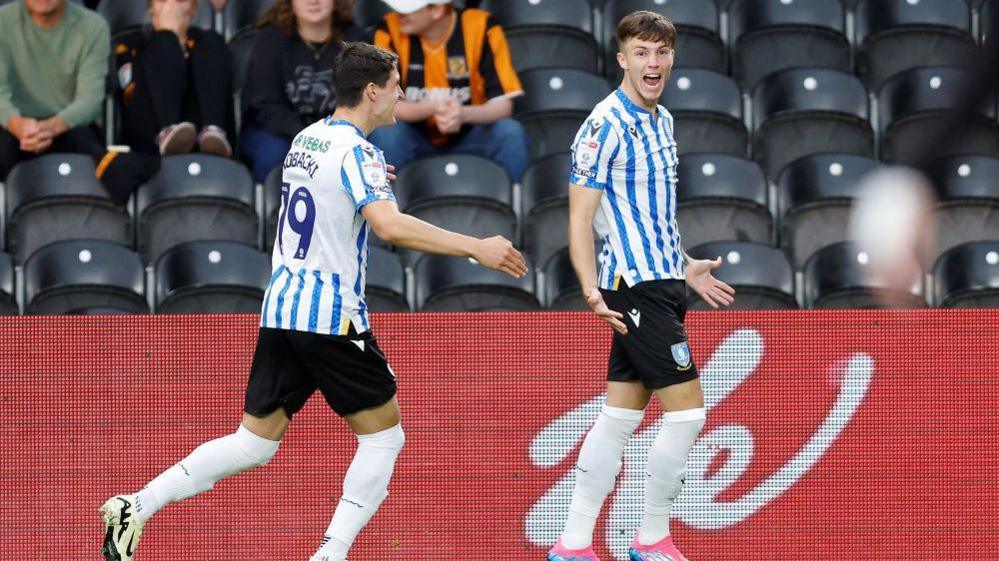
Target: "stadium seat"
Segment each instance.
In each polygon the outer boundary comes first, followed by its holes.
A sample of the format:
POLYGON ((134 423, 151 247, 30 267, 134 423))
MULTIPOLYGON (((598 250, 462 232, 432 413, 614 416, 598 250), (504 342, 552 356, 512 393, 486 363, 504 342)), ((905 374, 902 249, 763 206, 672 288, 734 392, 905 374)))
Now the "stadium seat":
POLYGON ((283 169, 283 164, 278 164, 268 173, 263 184, 264 234, 264 249, 269 252, 273 247, 275 241, 281 203, 281 189, 283 169))
POLYGON ((271 260, 256 248, 235 242, 195 241, 174 246, 162 254, 155 265, 155 280, 156 314, 259 313, 271 271, 271 260))
MULTIPOLYGON (((132 0, 101 0, 98 5, 96 11, 103 16, 108 23, 112 35, 127 29, 140 27, 150 21, 147 2, 132 0)), ((200 3, 197 12, 190 24, 203 29, 214 29, 214 10, 209 2, 205 1, 200 3)), ((249 0, 238 0, 243 3, 249 0)))
POLYGON ((970 10, 964 0, 861 0, 856 8, 856 43, 858 47, 857 65, 859 74, 872 91, 877 91, 887 79, 904 70, 925 66, 960 66, 974 53, 975 44, 970 34, 970 10))
MULTIPOLYGON (((687 252, 694 259, 714 259, 721 256, 724 265, 711 273, 718 279, 732 286, 736 291, 735 302, 730 306, 721 309, 740 310, 760 310, 793 309, 798 307, 794 297, 794 271, 784 252, 771 246, 751 242, 720 241, 693 246, 687 252)), ((712 308, 693 291, 688 291, 690 310, 704 310, 712 308)))
POLYGON ((0 315, 18 315, 19 309, 16 299, 15 284, 15 275, 13 261, 9 254, 0 252, 0 315))
POLYGON ((674 68, 671 74, 670 81, 659 102, 666 107, 674 117, 675 129, 678 133, 677 149, 680 155, 704 152, 724 153, 742 157, 747 155, 748 134, 743 121, 743 104, 740 90, 731 78, 708 70, 689 68, 674 68))
MULTIPOLYGON (((488 237, 500 235, 514 241, 517 230, 517 218, 512 206, 512 189, 506 172, 496 163, 477 156, 456 154, 432 157, 414 161, 401 170, 395 183, 394 190, 399 206, 407 213, 446 229, 477 237, 488 237)), ((409 258, 413 253, 407 250, 401 253, 409 258)))
POLYGON ((593 34, 592 18, 587 0, 499 0, 482 2, 481 7, 493 14, 494 18, 503 26, 515 68, 520 72, 538 68, 560 67, 577 69, 585 72, 596 73, 598 69, 599 48, 593 34))
POLYGON ((822 248, 807 260, 804 270, 804 297, 806 306, 811 309, 840 309, 844 308, 865 309, 886 307, 877 297, 889 295, 897 301, 896 307, 911 308, 925 307, 922 282, 922 278, 914 278, 911 291, 906 292, 885 288, 885 286, 872 281, 865 273, 865 269, 869 263, 869 255, 863 251, 853 242, 840 242, 822 248))
POLYGON ((255 27, 266 11, 274 4, 276 0, 239 0, 237 1, 229 1, 222 10, 224 35, 228 41, 237 35, 242 30, 255 27))
POLYGON ((789 250, 794 267, 800 269, 811 254, 829 244, 848 240, 849 235, 849 225, 852 203, 858 194, 857 187, 862 177, 878 165, 870 158, 849 154, 818 154, 800 158, 787 166, 780 174, 777 180, 778 215, 781 227, 780 236, 781 246, 789 250))
POLYGON ((773 178, 789 163, 805 155, 830 152, 874 156, 874 133, 868 121, 868 98, 866 90, 856 77, 834 70, 816 68, 812 69, 790 69, 769 75, 756 86, 752 94, 754 129, 754 158, 762 162, 768 177, 773 178))
POLYGON ((999 157, 999 129, 996 124, 996 102, 992 97, 964 127, 961 137, 943 145, 935 140, 948 118, 968 76, 960 69, 945 67, 913 69, 899 73, 886 81, 879 95, 879 111, 882 135, 881 142, 881 156, 883 160, 908 162, 927 146, 933 146, 935 158, 961 155, 979 155, 999 157))
POLYGON ((538 267, 544 267, 553 254, 568 244, 568 176, 571 165, 571 153, 560 153, 551 155, 537 161, 528 168, 522 180, 522 214, 525 218, 524 248, 538 267))
POLYGON ((18 263, 22 263, 36 250, 50 243, 68 239, 101 239, 127 246, 132 246, 132 225, 127 212, 113 203, 104 188, 95 176, 95 166, 91 157, 85 155, 52 153, 18 164, 9 174, 6 184, 6 223, 7 249, 18 263))
POLYGON ((28 258, 24 266, 25 300, 25 313, 35 315, 149 313, 144 291, 145 272, 138 255, 130 250, 115 243, 98 240, 69 240, 49 244, 28 258))
POLYGON ((607 82, 601 77, 574 69, 536 69, 520 74, 521 81, 526 94, 515 98, 515 116, 523 125, 530 139, 530 152, 532 161, 548 155, 568 150, 581 124, 596 105, 610 93, 611 89, 607 82))
POLYGON ((768 206, 768 184, 759 165, 752 161, 725 154, 694 154, 680 159, 677 168, 677 219, 684 246, 690 247, 708 242, 724 240, 752 241, 772 245, 774 241, 773 230, 773 219, 768 206))
POLYGON ((999 159, 976 156, 956 156, 941 161, 934 168, 934 181, 938 189, 939 203, 935 212, 937 239, 937 255, 968 241, 999 240, 999 159))
POLYGON ((533 293, 534 275, 530 271, 525 277, 518 279, 473 263, 467 259, 436 255, 425 255, 418 260, 414 269, 417 307, 421 311, 527 311, 539 309, 539 304, 533 293))
POLYGON ((751 90, 761 79, 776 71, 800 67, 827 68, 844 72, 850 72, 850 46, 845 33, 845 19, 843 7, 835 1, 735 0, 730 9, 730 35, 732 43, 732 74, 746 90, 751 90))
POLYGON ((258 33, 256 28, 248 28, 236 34, 231 40, 228 46, 232 57, 233 79, 233 105, 236 128, 235 132, 237 138, 242 125, 243 109, 242 93, 247 81, 250 60, 258 33))
POLYGON ((999 308, 999 241, 980 241, 967 243, 953 247, 941 255, 933 267, 933 299, 936 306, 952 308, 999 308))
POLYGON ((399 255, 378 247, 369 246, 366 275, 365 302, 368 309, 374 312, 407 312, 411 310, 410 305, 406 297, 406 281, 404 268, 401 262, 399 255))
POLYGON ((377 25, 384 16, 391 11, 390 7, 380 0, 355 0, 352 13, 354 23, 362 29, 367 29, 377 25))
POLYGON ((554 254, 544 267, 544 280, 547 308, 554 311, 581 311, 590 309, 584 299, 580 285, 570 259, 568 247, 564 247, 554 254))
POLYGON ((725 47, 719 34, 719 12, 714 2, 702 0, 671 0, 667 3, 660 0, 607 0, 602 7, 605 44, 605 64, 607 77, 616 82, 620 81, 623 73, 616 59, 618 48, 616 37, 616 28, 622 18, 632 12, 640 10, 645 10, 664 14, 676 25, 678 33, 675 49, 677 53, 675 63, 681 66, 706 69, 721 73, 726 72, 725 47))
POLYGON ((527 26, 544 26, 563 27, 580 31, 592 36, 594 30, 591 6, 588 0, 483 0, 478 7, 491 13, 498 23, 502 25, 504 30, 527 26))
POLYGON ((254 189, 248 170, 236 161, 209 155, 193 154, 166 157, 162 159, 160 171, 146 183, 139 187, 135 196, 138 216, 138 249, 145 262, 153 263, 169 248, 182 243, 199 240, 228 240, 256 246, 258 241, 258 221, 254 205, 254 189))

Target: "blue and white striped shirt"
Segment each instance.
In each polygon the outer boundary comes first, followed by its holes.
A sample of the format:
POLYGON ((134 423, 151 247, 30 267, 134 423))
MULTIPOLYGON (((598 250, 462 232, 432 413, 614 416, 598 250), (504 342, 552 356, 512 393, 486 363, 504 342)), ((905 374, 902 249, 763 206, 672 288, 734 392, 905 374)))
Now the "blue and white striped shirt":
POLYGON ((272 258, 272 275, 262 305, 261 326, 344 336, 352 323, 357 333, 369 330, 367 310, 364 297, 369 227, 360 210, 366 205, 376 200, 396 200, 387 179, 386 164, 382 152, 366 140, 360 130, 347 121, 334 121, 329 118, 310 125, 297 135, 283 163, 281 208, 272 258))
POLYGON ((684 279, 684 271, 680 237, 676 219, 677 149, 673 131, 673 118, 665 108, 657 106, 657 117, 634 103, 619 88, 596 106, 578 132, 573 143, 570 183, 602 190, 604 194, 596 224, 605 246, 600 256, 599 287, 613 290, 622 278, 629 287, 644 281, 664 279, 684 279))

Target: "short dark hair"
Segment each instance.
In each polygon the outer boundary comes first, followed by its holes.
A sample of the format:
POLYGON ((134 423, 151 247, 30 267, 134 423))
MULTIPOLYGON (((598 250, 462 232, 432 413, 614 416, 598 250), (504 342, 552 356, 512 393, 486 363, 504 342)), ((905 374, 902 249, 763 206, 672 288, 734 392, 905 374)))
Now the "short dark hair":
POLYGON ((357 106, 361 101, 363 91, 370 82, 384 88, 396 67, 398 58, 396 54, 372 45, 360 42, 346 42, 341 45, 341 51, 334 62, 333 77, 337 105, 349 108, 357 106))
POLYGON ((649 11, 635 11, 624 17, 620 22, 617 28, 616 36, 620 50, 623 46, 629 39, 636 38, 643 41, 663 42, 671 48, 676 45, 677 31, 673 23, 664 15, 649 11))

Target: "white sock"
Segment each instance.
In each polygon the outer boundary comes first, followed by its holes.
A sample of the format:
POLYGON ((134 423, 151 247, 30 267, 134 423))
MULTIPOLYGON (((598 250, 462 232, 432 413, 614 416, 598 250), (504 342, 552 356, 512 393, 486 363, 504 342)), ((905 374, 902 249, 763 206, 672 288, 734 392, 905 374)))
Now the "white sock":
POLYGON ((705 422, 705 409, 701 407, 680 411, 664 413, 664 423, 656 437, 649 454, 646 472, 646 481, 644 514, 637 538, 640 545, 652 545, 669 536, 669 518, 673 503, 682 490, 687 460, 690 450, 705 422))
POLYGON ((359 446, 344 479, 342 496, 327 530, 318 554, 325 555, 332 560, 345 559, 348 551, 360 530, 366 525, 388 494, 387 488, 393 472, 396 459, 404 444, 405 438, 400 424, 374 434, 358 435, 359 446))
POLYGON ((621 458, 627 442, 642 420, 645 411, 605 406, 587 435, 578 456, 576 468, 576 479, 569 514, 561 538, 563 546, 571 550, 582 549, 591 546, 594 527, 604 501, 614 487, 616 477, 621 467, 621 458))
POLYGON ((235 433, 202 444, 185 458, 162 473, 150 482, 137 495, 135 508, 136 516, 145 522, 163 507, 212 489, 215 483, 224 478, 267 463, 277 451, 280 442, 266 439, 256 435, 241 425, 235 433))

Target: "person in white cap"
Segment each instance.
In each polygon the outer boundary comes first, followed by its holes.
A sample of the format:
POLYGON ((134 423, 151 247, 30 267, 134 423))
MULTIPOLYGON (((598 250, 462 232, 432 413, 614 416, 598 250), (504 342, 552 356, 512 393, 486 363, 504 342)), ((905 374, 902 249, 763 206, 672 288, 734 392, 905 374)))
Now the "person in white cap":
POLYGON ((503 166, 513 182, 519 181, 528 163, 527 136, 519 122, 512 119, 513 107, 512 98, 523 93, 520 81, 513 65, 503 30, 487 12, 477 9, 458 9, 448 0, 386 0, 394 11, 386 16, 374 32, 373 44, 399 54, 401 76, 406 99, 397 106, 398 124, 375 132, 370 140, 384 152, 388 161, 400 168, 414 159, 447 153, 473 154, 488 158, 503 166))

